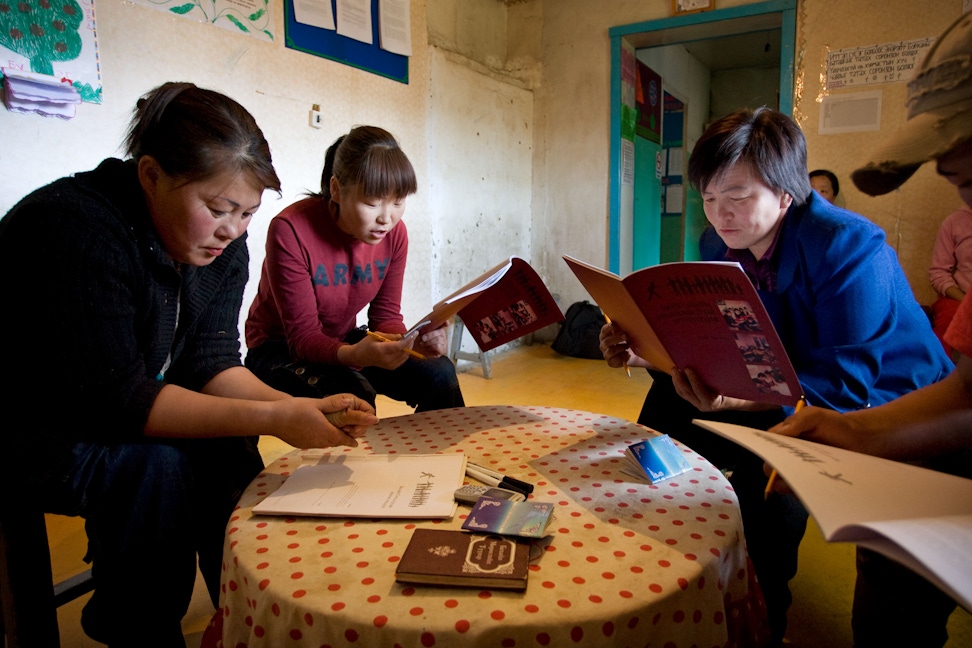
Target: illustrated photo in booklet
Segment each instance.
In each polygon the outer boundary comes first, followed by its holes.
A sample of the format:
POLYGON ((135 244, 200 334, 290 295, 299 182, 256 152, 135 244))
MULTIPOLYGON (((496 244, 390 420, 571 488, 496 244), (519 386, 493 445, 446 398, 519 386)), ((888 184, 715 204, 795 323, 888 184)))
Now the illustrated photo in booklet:
POLYGON ((490 269, 435 305, 431 313, 421 319, 420 333, 437 329, 455 315, 460 318, 481 350, 488 351, 549 325, 564 320, 562 312, 541 278, 528 262, 516 255, 490 269))

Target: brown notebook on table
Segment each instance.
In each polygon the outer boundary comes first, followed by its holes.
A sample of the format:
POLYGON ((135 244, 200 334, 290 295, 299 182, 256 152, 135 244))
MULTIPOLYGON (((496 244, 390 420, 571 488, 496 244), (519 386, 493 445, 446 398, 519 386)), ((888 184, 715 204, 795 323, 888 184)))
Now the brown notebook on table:
POLYGON ((523 591, 527 585, 530 545, 496 535, 486 535, 447 529, 416 528, 396 570, 396 581, 406 583, 523 591))

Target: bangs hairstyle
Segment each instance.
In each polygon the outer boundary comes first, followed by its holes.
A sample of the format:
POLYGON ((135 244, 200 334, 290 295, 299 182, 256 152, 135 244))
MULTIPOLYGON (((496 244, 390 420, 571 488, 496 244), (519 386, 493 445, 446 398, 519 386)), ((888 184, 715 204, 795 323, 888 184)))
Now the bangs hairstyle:
POLYGON ((417 181, 413 166, 393 136, 382 128, 371 126, 357 126, 333 143, 327 152, 321 180, 321 192, 318 196, 330 198, 330 180, 333 175, 342 187, 355 186, 362 196, 369 198, 380 198, 391 196, 400 200, 417 191, 417 181))
POLYGON ((269 146, 252 115, 236 101, 218 92, 199 88, 193 84, 168 82, 151 91, 138 100, 125 142, 126 151, 131 158, 137 160, 146 155, 152 156, 167 174, 191 182, 206 180, 221 173, 247 173, 253 176, 262 187, 280 192, 281 184, 273 166, 269 146))
POLYGON ((786 115, 762 106, 756 110, 744 109, 733 112, 712 124, 698 140, 688 162, 689 182, 700 192, 735 165, 746 164, 761 181, 774 190, 789 194, 796 205, 804 205, 812 191, 807 171, 806 140, 799 126, 786 115))

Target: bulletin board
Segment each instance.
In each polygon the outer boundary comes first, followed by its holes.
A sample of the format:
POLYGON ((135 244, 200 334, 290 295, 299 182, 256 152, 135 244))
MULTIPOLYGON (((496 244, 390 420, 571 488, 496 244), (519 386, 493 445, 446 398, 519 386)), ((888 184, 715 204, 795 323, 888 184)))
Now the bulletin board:
POLYGON ((408 57, 384 50, 380 47, 377 21, 378 11, 378 0, 372 0, 372 45, 342 35, 334 31, 296 22, 293 0, 285 0, 285 47, 329 59, 354 67, 403 83, 408 84, 408 57))

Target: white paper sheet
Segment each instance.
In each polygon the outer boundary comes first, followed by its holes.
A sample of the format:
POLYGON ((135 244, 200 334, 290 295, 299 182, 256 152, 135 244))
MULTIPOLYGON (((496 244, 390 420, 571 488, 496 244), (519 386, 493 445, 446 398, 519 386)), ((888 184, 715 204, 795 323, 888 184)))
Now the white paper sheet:
POLYGON ((371 0, 337 0, 336 8, 337 28, 337 33, 344 36, 369 44, 373 44, 371 0))
POLYGON ((410 57, 412 53, 410 21, 410 0, 379 0, 379 35, 381 48, 390 52, 410 57))
POLYGON ((294 0, 295 21, 300 23, 324 29, 335 30, 335 22, 331 4, 331 0, 294 0))
POLYGON ((456 511, 455 490, 462 485, 465 472, 465 456, 460 454, 412 455, 358 455, 342 453, 324 455, 317 464, 299 466, 280 488, 254 507, 253 512, 258 514, 388 518, 451 518, 456 511))

